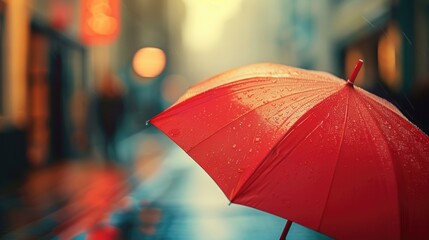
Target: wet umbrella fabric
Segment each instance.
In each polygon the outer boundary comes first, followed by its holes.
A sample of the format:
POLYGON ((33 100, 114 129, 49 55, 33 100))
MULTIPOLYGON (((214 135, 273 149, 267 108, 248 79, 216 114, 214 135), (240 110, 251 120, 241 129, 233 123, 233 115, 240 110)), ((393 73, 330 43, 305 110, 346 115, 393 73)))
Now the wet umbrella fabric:
POLYGON ((338 239, 426 239, 429 235, 429 137, 412 124, 390 103, 328 73, 311 71, 275 64, 256 64, 232 70, 209 79, 192 87, 172 106, 149 121, 166 134, 182 148, 211 176, 231 202, 248 206, 265 211, 298 223, 338 239))

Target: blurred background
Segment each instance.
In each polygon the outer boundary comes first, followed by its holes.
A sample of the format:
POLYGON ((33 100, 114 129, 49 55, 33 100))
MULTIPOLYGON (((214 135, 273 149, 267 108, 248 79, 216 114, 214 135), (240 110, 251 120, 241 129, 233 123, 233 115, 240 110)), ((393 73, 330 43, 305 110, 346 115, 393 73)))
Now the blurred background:
MULTIPOLYGON (((153 127, 147 126, 146 121, 170 105, 193 84, 231 68, 259 62, 271 62, 331 72, 342 78, 347 78, 359 57, 366 62, 355 84, 393 102, 418 128, 429 134, 429 0, 267 0, 263 1, 251 0, 0 0, 0 234, 3 238, 76 237, 106 239, 130 239, 143 236, 147 239, 210 239, 210 233, 216 239, 262 239, 279 237, 285 220, 251 209, 228 205, 224 196, 198 166, 153 127)), ((324 239, 328 238, 296 225, 292 228, 291 239, 324 239)))

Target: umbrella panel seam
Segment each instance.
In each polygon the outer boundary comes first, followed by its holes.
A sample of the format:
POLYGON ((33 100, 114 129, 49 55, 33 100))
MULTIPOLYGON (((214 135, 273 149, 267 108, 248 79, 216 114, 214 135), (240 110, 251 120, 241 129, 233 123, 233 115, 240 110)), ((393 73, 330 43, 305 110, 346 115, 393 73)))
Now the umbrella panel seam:
MULTIPOLYGON (((302 93, 302 92, 298 92, 298 93, 291 94, 283 97, 278 98, 260 105, 248 111, 236 118, 226 124, 199 142, 195 145, 185 151, 191 152, 189 151, 191 151, 200 144, 209 138, 217 133, 221 130, 227 127, 231 124, 245 116, 250 113, 251 113, 260 108, 266 106, 279 100, 281 100, 287 97, 295 95, 302 93)), ((309 92, 319 90, 321 89, 311 89, 303 92, 305 92, 309 92)), ((188 109, 186 110, 190 110, 192 109, 188 109)))
MULTIPOLYGON (((361 96, 368 102, 368 98, 372 100, 372 104, 377 104, 387 110, 404 119, 408 122, 412 124, 402 113, 396 106, 384 99, 380 97, 369 92, 366 92, 365 90, 358 87, 356 87, 357 93, 361 96)), ((414 124, 413 125, 416 127, 414 124)))
MULTIPOLYGON (((263 84, 256 86, 254 86, 255 88, 268 85, 280 85, 280 83, 273 83, 272 80, 293 80, 306 81, 309 83, 313 83, 315 82, 319 84, 319 85, 323 83, 329 85, 335 85, 339 84, 337 82, 333 83, 328 81, 314 81, 314 79, 310 78, 304 78, 282 77, 274 77, 266 76, 260 77, 257 76, 253 77, 249 77, 247 78, 234 81, 225 83, 208 89, 203 90, 194 94, 191 92, 192 88, 198 87, 199 84, 204 83, 204 82, 195 85, 188 90, 185 94, 185 96, 189 94, 192 96, 188 96, 185 100, 181 101, 179 100, 167 109, 167 110, 176 106, 177 105, 187 102, 195 97, 205 94, 214 90, 216 90, 230 87, 234 85, 238 85, 249 80, 258 79, 259 82, 262 78, 263 79, 267 81, 270 81, 270 84, 263 84)), ((240 89, 240 91, 246 91, 247 89, 243 88, 245 89, 240 89)))
MULTIPOLYGON (((212 94, 218 90, 222 90, 232 86, 229 86, 223 85, 212 89, 210 89, 197 95, 192 96, 189 98, 181 102, 177 103, 164 111, 162 115, 167 114, 173 112, 175 113, 174 109, 175 110, 183 105, 185 106, 188 105, 186 109, 183 110, 179 113, 186 111, 193 108, 193 107, 201 105, 211 101, 215 99, 211 98, 208 98, 204 95, 212 94), (198 104, 192 103, 194 104, 187 103, 190 101, 195 101, 195 99, 205 98, 204 97, 208 99, 208 100, 201 102, 196 103, 198 104)), ((248 88, 250 89, 241 89, 238 91, 232 91, 222 96, 227 96, 248 91, 252 88, 248 88)), ((151 122, 155 119, 161 117, 159 113, 158 116, 156 116, 150 120, 151 122)), ((251 86, 256 89, 259 88, 265 85, 258 85, 256 86, 251 86)), ((290 84, 281 84, 277 83, 274 85, 282 85, 286 86, 290 84)), ((315 88, 311 89, 309 90, 320 90, 320 88, 314 89, 315 88)), ((269 84, 264 84, 267 85, 273 85, 273 83, 269 84)), ((297 94, 301 92, 298 92, 294 94, 297 94)), ((278 100, 277 98, 273 101, 278 100)), ((321 87, 322 89, 326 87, 321 87)), ((166 117, 170 117, 168 116, 163 116, 166 117)), ((273 102, 268 102, 271 103, 273 102)))
MULTIPOLYGON (((335 177, 338 164, 339 160, 340 160, 341 148, 343 144, 346 128, 349 109, 349 104, 350 98, 349 93, 346 93, 347 97, 347 103, 345 104, 346 108, 345 113, 343 125, 343 129, 340 142, 338 149, 337 157, 335 163, 334 170, 332 174, 331 180, 329 185, 327 197, 326 197, 323 210, 320 219, 319 224, 317 228, 319 230, 322 224, 325 213, 326 208, 331 194, 332 187, 335 177)), ((338 95, 340 91, 345 91, 350 90, 347 88, 350 88, 347 84, 343 89, 338 92, 338 95)))
MULTIPOLYGON (((247 186, 251 184, 252 183, 247 184, 249 179, 258 169, 266 159, 267 156, 265 156, 261 161, 257 162, 256 166, 252 172, 247 178, 240 182, 241 178, 239 181, 237 185, 233 190, 233 192, 231 198, 232 203, 234 199, 240 192, 244 187, 245 185, 247 186)), ((284 135, 283 137, 280 137, 277 143, 273 148, 273 149, 288 135, 291 130, 292 132, 292 128, 294 128, 294 123, 290 128, 284 135)), ((286 121, 290 119, 288 116, 278 128, 275 133, 277 133, 282 127, 286 122, 286 121)), ((322 94, 318 95, 315 96, 317 97, 312 98, 310 101, 306 102, 303 106, 309 103, 313 100, 317 98, 322 94)), ((294 113, 300 109, 302 108, 298 108, 296 109, 295 109, 294 113)), ((317 105, 320 103, 316 104, 317 105)))
MULTIPOLYGON (((392 150, 389 144, 388 143, 387 145, 388 141, 383 133, 383 132, 375 119, 376 119, 373 114, 375 113, 371 111, 368 111, 369 114, 368 114, 371 118, 374 124, 377 128, 382 139, 385 144, 386 148, 389 152, 390 159, 392 159, 392 168, 395 181, 397 186, 399 186, 397 178, 398 174, 396 163, 393 159, 392 150)), ((400 204, 401 200, 400 193, 401 192, 397 191, 398 214, 400 221, 400 225, 399 229, 400 233, 400 237, 402 235, 401 210, 400 204)), ((373 106, 374 112, 375 110, 378 114, 382 115, 376 107, 374 107, 374 103, 364 98, 362 100, 366 102, 368 104, 373 106)), ((397 114, 392 111, 391 112, 393 113, 397 115, 397 114)), ((377 102, 377 104, 381 104, 379 103, 377 102)), ((384 107, 383 105, 380 106, 384 107)), ((385 118, 388 119, 390 118, 385 118)))
MULTIPOLYGON (((303 115, 307 115, 303 118, 303 116, 302 116, 297 120, 277 143, 272 149, 274 149, 289 135, 298 127, 306 121, 309 117, 309 115, 305 114, 303 115)), ((260 176, 254 177, 254 178, 252 182, 247 181, 250 179, 247 179, 243 182, 241 187, 239 188, 235 194, 236 197, 238 194, 243 192, 247 188, 251 186, 260 176)), ((262 163, 266 161, 268 155, 267 155, 259 162, 253 172, 250 176, 254 175, 254 174, 259 168, 262 164, 262 163)), ((292 153, 293 149, 294 149, 313 132, 318 128, 319 128, 321 124, 318 124, 315 129, 314 129, 308 134, 295 146, 294 147, 289 154, 292 153)), ((307 113, 318 106, 323 103, 327 99, 324 99, 307 110, 307 113)), ((339 93, 340 89, 339 91, 335 92, 328 96, 330 97, 334 96, 339 93)))

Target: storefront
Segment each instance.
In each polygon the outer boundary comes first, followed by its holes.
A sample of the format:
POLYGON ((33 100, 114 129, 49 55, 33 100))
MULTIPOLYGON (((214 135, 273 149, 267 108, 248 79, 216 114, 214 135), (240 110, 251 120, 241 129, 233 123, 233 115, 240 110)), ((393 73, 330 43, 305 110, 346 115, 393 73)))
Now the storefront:
POLYGON ((29 122, 28 126, 29 134, 29 154, 30 160, 36 163, 43 162, 47 159, 52 162, 82 154, 87 146, 84 146, 85 138, 82 134, 86 133, 85 125, 86 121, 85 116, 86 109, 85 100, 88 94, 86 74, 86 50, 81 44, 66 37, 52 28, 33 19, 30 30, 28 64, 28 104, 29 122))
MULTIPOLYGON (((87 49, 80 42, 76 36, 70 33, 64 25, 57 25, 54 18, 47 18, 51 6, 38 6, 42 1, 28 2, 24 0, 14 1, 0 1, 0 131, 1 182, 5 182, 32 167, 44 166, 67 159, 85 156, 89 153, 88 127, 89 97, 90 91, 88 83, 88 62, 87 49), (47 13, 41 13, 36 10, 46 8, 47 13)), ((77 24, 70 22, 70 28, 77 24)), ((79 6, 78 2, 74 2, 74 5, 79 6)), ((58 1, 49 1, 53 3, 58 1)))

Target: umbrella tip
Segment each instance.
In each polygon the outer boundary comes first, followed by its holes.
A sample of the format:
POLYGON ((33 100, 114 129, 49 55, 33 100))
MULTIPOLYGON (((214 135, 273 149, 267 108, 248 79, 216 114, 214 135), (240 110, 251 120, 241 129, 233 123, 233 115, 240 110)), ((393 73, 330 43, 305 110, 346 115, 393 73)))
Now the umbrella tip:
POLYGON ((362 59, 359 59, 356 64, 354 69, 347 81, 348 84, 353 85, 356 78, 364 62, 362 59))

